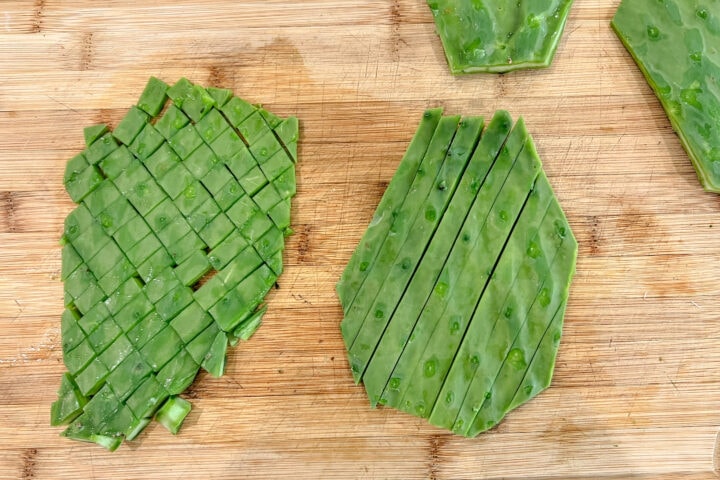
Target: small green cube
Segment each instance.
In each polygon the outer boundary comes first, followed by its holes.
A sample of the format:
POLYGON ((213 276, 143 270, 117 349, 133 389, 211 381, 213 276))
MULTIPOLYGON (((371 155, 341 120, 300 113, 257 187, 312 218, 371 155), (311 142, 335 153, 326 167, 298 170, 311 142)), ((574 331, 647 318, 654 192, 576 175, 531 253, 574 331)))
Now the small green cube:
POLYGON ((99 164, 102 171, 106 177, 112 180, 118 177, 125 169, 129 167, 134 160, 134 157, 125 145, 121 145, 120 147, 101 160, 99 164))
POLYGON ((170 198, 166 197, 144 217, 145 219, 152 230, 157 233, 165 228, 176 218, 180 216, 181 212, 170 198))
POLYGON ((66 280, 68 276, 76 270, 84 262, 69 242, 63 246, 61 254, 61 280, 66 280))
POLYGON ((223 162, 229 159, 239 151, 239 150, 248 148, 238 134, 236 133, 234 129, 228 128, 215 138, 210 144, 213 151, 223 162))
POLYGON ((151 375, 128 397, 125 403, 131 410, 136 418, 143 418, 152 416, 157 408, 168 396, 168 394, 157 381, 154 376, 151 375))
POLYGON ((195 181, 186 187, 180 195, 174 200, 175 204, 185 217, 187 216, 202 205, 212 197, 210 195, 205 188, 199 181, 195 181))
POLYGON ((245 224, 240 227, 240 231, 250 243, 254 243, 258 240, 270 229, 274 227, 273 223, 266 214, 258 210, 245 224))
POLYGON ((215 196, 215 199, 219 207, 224 211, 228 209, 241 197, 246 194, 238 182, 232 177, 221 189, 215 196))
POLYGON ((137 272, 145 283, 150 281, 167 267, 173 265, 174 261, 166 249, 163 248, 159 249, 137 268, 137 272))
POLYGON ((155 124, 156 129, 166 140, 169 139, 190 122, 190 120, 178 107, 173 104, 171 104, 160 119, 155 124))
POLYGON ((92 165, 96 164, 101 160, 107 156, 113 151, 118 148, 118 144, 110 133, 107 133, 99 138, 84 150, 85 159, 92 165))
POLYGON ((228 289, 234 287, 263 264, 263 260, 253 247, 248 246, 228 263, 223 269, 216 274, 214 278, 218 278, 228 289))
POLYGON ((199 366, 185 349, 181 349, 179 353, 172 358, 157 374, 156 379, 170 395, 176 395, 181 393, 190 386, 196 375, 199 369, 199 366))
POLYGON ((283 149, 274 132, 268 127, 259 139, 250 145, 251 152, 259 165, 263 165, 267 161, 274 155, 283 149))
POLYGON ((114 235, 118 229, 134 218, 138 216, 137 212, 131 204, 124 198, 120 198, 106 207, 97 217, 97 220, 108 235, 114 235))
POLYGON ((209 144, 213 142, 218 136, 230 127, 230 126, 221 113, 213 107, 209 112, 196 123, 196 127, 198 132, 205 142, 209 144))
POLYGON ((281 149, 260 166, 261 169, 265 176, 269 181, 273 181, 285 171, 294 165, 288 154, 284 149, 281 149))
POLYGON ((166 93, 168 89, 168 85, 163 81, 151 75, 138 101, 138 107, 151 116, 156 116, 162 109, 167 98, 166 93))
POLYGON ((213 196, 219 193, 227 182, 234 178, 231 172, 222 164, 218 164, 210 170, 201 180, 203 184, 213 196))
POLYGON ((247 117, 237 128, 240 133, 246 141, 247 143, 251 145, 258 141, 263 135, 265 135, 269 127, 267 123, 259 111, 256 112, 247 117))
POLYGON ((167 325, 151 339, 140 349, 140 353, 143 358, 154 371, 157 372, 180 351, 183 346, 181 339, 169 325, 167 325))
POLYGON ((135 216, 116 231, 112 237, 120 248, 121 250, 126 251, 130 250, 134 245, 151 233, 151 230, 142 216, 135 216))
POLYGON ((222 281, 218 273, 202 285, 193 295, 194 299, 203 309, 207 310, 224 296, 228 290, 228 289, 222 281))
POLYGON ((255 248, 264 261, 269 261, 275 253, 284 249, 284 235, 282 231, 273 225, 254 245, 255 248))
POLYGON ((207 247, 200 237, 195 232, 190 231, 178 241, 167 247, 168 252, 172 258, 175 264, 179 264, 193 252, 197 250, 205 250, 207 247))
POLYGON ((245 148, 238 151, 225 161, 226 165, 237 179, 241 178, 248 172, 258 165, 255 159, 248 149, 245 148))
POLYGON ((124 282, 131 278, 135 273, 135 269, 131 263, 126 258, 116 265, 105 275, 97 282, 105 294, 109 296, 124 282))
POLYGON ((232 97, 226 104, 221 107, 221 110, 232 125, 236 128, 240 126, 242 122, 252 114, 257 111, 257 108, 249 103, 238 97, 232 97))
POLYGON ((281 202, 277 204, 268 211, 268 215, 279 229, 285 232, 290 225, 291 203, 289 198, 284 198, 281 202))
POLYGON ((88 341, 96 354, 102 353, 115 339, 119 337, 122 332, 119 326, 111 319, 108 319, 101 323, 88 337, 88 341))
POLYGON ((105 304, 109 312, 114 315, 118 312, 128 303, 142 291, 142 283, 135 278, 129 278, 124 281, 110 294, 105 302, 105 304))
POLYGON ((162 244, 153 233, 150 233, 128 250, 126 252, 126 256, 135 267, 138 267, 155 253, 158 249, 162 248, 162 244))
POLYGON ((80 256, 87 262, 109 243, 111 241, 111 237, 105 233, 101 226, 97 223, 89 224, 80 235, 72 241, 72 245, 80 256))
POLYGON ((96 124, 83 128, 83 134, 86 146, 90 146, 99 138, 108 133, 109 129, 106 124, 96 124))
MULTIPOLYGON (((141 349, 144 345, 168 324, 155 312, 152 312, 141 321, 137 323, 130 331, 126 333, 127 337, 137 350, 141 349)), ((150 369, 148 369, 149 374, 150 369)))
POLYGON ((111 388, 117 397, 124 402, 131 393, 141 384, 142 380, 153 371, 136 350, 132 350, 128 354, 112 371, 106 380, 107 385, 111 388))
POLYGON ((249 195, 254 195, 269 182, 259 166, 255 166, 238 180, 245 192, 249 195))
POLYGON ((197 209, 188 216, 188 222, 195 232, 198 232, 204 228, 214 218, 222 211, 213 199, 208 199, 197 209))
POLYGON ((191 172, 196 179, 201 179, 216 165, 221 162, 218 158, 207 144, 203 143, 196 149, 192 152, 184 162, 185 167, 191 172))
POLYGON ((186 286, 192 286, 207 273, 211 270, 211 266, 204 251, 199 250, 194 252, 175 268, 175 274, 181 283, 186 286))
POLYGON ((95 165, 91 165, 86 168, 78 172, 72 172, 65 182, 65 188, 72 200, 76 203, 78 203, 97 187, 104 179, 101 173, 95 165))
POLYGON ((175 135, 168 139, 168 143, 181 159, 186 159, 196 149, 203 144, 203 141, 196 129, 192 124, 188 124, 177 132, 175 135))
POLYGON ((272 183, 269 183, 253 196, 253 199, 263 212, 267 212, 277 204, 283 200, 281 196, 275 188, 272 183))
POLYGON ((153 178, 141 162, 132 162, 121 174, 116 177, 113 181, 121 193, 124 195, 129 191, 133 189, 137 184, 151 180, 153 178))
POLYGON ((208 93, 212 96, 215 101, 216 107, 219 108, 226 104, 229 99, 233 96, 231 90, 227 89, 220 88, 214 87, 207 87, 206 89, 208 93))
POLYGON ((215 322, 212 322, 186 346, 186 349, 196 363, 201 364, 204 360, 220 330, 215 322))
POLYGON ((104 248, 93 256, 87 263, 88 266, 96 278, 102 278, 107 273, 119 262, 123 260, 125 256, 115 242, 110 241, 104 248))
POLYGON ((179 286, 167 294, 158 301, 156 303, 155 308, 157 312, 165 321, 169 321, 186 307, 193 301, 193 292, 189 287, 179 286))
POLYGON ((95 353, 88 339, 83 339, 76 347, 64 353, 63 356, 64 363, 71 375, 75 375, 80 371, 95 358, 95 353))
POLYGON ((180 337, 186 345, 201 332, 213 321, 209 314, 196 302, 193 302, 188 306, 174 318, 171 320, 170 325, 180 337))
POLYGON ((79 236, 87 227, 95 222, 93 216, 85 206, 81 204, 74 209, 66 218, 64 222, 64 230, 63 234, 65 241, 71 242, 79 236))
POLYGON ((287 169, 274 180, 274 185, 280 194, 283 199, 293 197, 296 193, 296 186, 295 167, 294 165, 287 169))
POLYGON ((147 169, 155 179, 161 178, 169 171, 179 163, 180 159, 168 144, 165 141, 155 152, 144 160, 144 164, 147 169))
POLYGON ((124 332, 128 332, 147 315, 153 310, 153 305, 143 293, 139 293, 116 313, 114 316, 115 321, 124 332))
POLYGON ((77 321, 78 325, 85 333, 87 335, 91 334, 100 324, 110 317, 110 313, 104 302, 98 302, 90 310, 77 321))
POLYGON ((236 231, 233 231, 219 244, 208 253, 208 259, 212 267, 218 271, 222 269, 243 250, 247 247, 248 243, 244 237, 236 231))
POLYGON ((143 128, 147 123, 149 118, 148 114, 135 106, 132 106, 127 113, 119 123, 112 133, 112 135, 124 145, 130 145, 143 128))
POLYGON ((74 380, 82 395, 87 397, 96 393, 102 385, 109 373, 109 371, 103 363, 98 361, 92 361, 75 376, 74 380))
POLYGON ((172 245, 184 236, 192 231, 191 228, 183 216, 179 216, 174 219, 163 229, 157 233, 158 238, 168 250, 172 245))
POLYGON ((175 273, 174 269, 168 266, 159 272, 150 280, 145 285, 144 290, 149 300, 154 303, 156 302, 182 284, 175 273))
POLYGON ((101 288, 95 283, 91 283, 85 291, 74 300, 75 307, 82 313, 88 312, 98 302, 104 299, 105 295, 101 288))
POLYGON ((114 340, 111 345, 106 348, 104 352, 97 356, 100 361, 94 363, 101 363, 106 366, 108 371, 112 371, 116 369, 120 363, 134 351, 133 345, 125 335, 122 334, 114 340))
POLYGON ((205 244, 210 248, 214 248, 232 232, 234 231, 235 227, 225 214, 220 213, 203 229, 198 234, 205 244))
POLYGON ((182 164, 180 163, 168 171, 158 182, 165 192, 173 199, 180 195, 188 185, 195 181, 195 179, 191 172, 182 164))

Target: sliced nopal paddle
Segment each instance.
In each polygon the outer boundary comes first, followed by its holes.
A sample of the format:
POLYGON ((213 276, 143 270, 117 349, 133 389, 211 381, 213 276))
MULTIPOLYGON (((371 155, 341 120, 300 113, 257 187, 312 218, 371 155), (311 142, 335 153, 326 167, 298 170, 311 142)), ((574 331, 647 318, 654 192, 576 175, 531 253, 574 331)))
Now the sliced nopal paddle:
POLYGON ((484 131, 445 214, 420 264, 404 294, 401 301, 381 337, 363 376, 363 382, 373 407, 377 404, 397 360, 397 349, 403 347, 407 340, 407 332, 411 330, 437 279, 453 246, 473 202, 506 139, 512 124, 511 118, 507 112, 501 111, 496 113, 492 120, 484 131), (406 313, 408 309, 414 309, 415 314, 406 313))
POLYGON ((294 194, 298 123, 294 117, 283 120, 220 89, 206 89, 183 78, 171 87, 155 77, 150 79, 139 100, 112 131, 102 124, 85 129, 86 149, 68 162, 63 183, 78 207, 65 219, 61 276, 65 285, 65 312, 62 318, 63 358, 68 369, 50 413, 52 425, 70 424, 62 434, 70 438, 98 443, 113 450, 125 439, 134 439, 154 417, 176 434, 191 405, 178 397, 191 383, 201 367, 217 377, 223 373, 227 348, 255 332, 266 307, 260 305, 281 271, 285 234, 289 233, 290 199, 294 194))
MULTIPOLYGON (((380 403, 406 411, 461 434, 474 436, 501 419, 507 412, 549 385, 578 246, 543 172, 535 147, 520 119, 508 136, 512 121, 506 112, 498 112, 475 146, 462 176, 438 219, 432 219, 437 227, 428 239, 421 229, 409 227, 404 244, 410 246, 415 239, 422 247, 394 250, 391 264, 376 262, 367 275, 377 286, 353 344, 348 346, 353 375, 364 382, 372 406, 380 403), (402 268, 405 252, 411 256, 407 270, 402 268)), ((421 221, 424 210, 430 203, 414 201, 404 206, 404 213, 421 221), (408 205, 415 205, 416 214, 409 211, 408 205)), ((352 309, 369 300, 356 294, 352 309)), ((432 193, 425 199, 431 203, 432 193)))
POLYGON ((336 287, 337 293, 346 312, 351 305, 357 291, 371 267, 393 223, 395 217, 394 212, 401 207, 411 184, 424 157, 442 115, 442 109, 438 108, 426 111, 412 140, 381 200, 367 229, 347 265, 336 287))
POLYGON ((365 276, 349 306, 344 308, 346 313, 341 325, 342 334, 347 348, 352 347, 370 305, 380 290, 382 282, 403 245, 417 216, 422 215, 430 192, 445 160, 447 152, 454 136, 460 119, 459 116, 446 116, 441 119, 433 136, 401 207, 392 211, 393 221, 387 235, 381 245, 371 269, 365 276))
POLYGON ((360 330, 349 351, 350 361, 357 381, 362 376, 368 361, 373 354, 378 341, 404 292, 411 277, 415 274, 420 260, 425 254, 426 247, 430 238, 439 234, 436 230, 439 221, 443 216, 474 149, 483 124, 482 118, 471 117, 463 119, 451 144, 440 172, 436 179, 423 208, 410 229, 406 241, 400 249, 379 289, 379 293, 368 308, 360 330))

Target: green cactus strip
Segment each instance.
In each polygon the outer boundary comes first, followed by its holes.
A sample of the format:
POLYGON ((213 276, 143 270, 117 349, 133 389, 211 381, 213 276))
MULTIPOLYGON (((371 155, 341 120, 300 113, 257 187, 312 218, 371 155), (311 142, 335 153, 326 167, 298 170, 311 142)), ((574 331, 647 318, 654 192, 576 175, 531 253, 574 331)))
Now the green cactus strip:
MULTIPOLYGON (((446 116, 440 120, 423 159, 401 207, 390 214, 394 217, 392 225, 379 250, 372 268, 364 278, 348 308, 341 324, 341 329, 346 346, 351 348, 371 304, 379 292, 383 281, 405 242, 416 218, 425 214, 425 209, 429 207, 427 200, 444 163, 451 143, 455 135, 460 116, 446 116)), ((428 238, 420 239, 423 248, 428 238)))
MULTIPOLYGON (((472 372, 473 362, 467 360, 483 351, 485 362, 475 368, 473 379, 467 389, 455 392, 462 403, 452 427, 459 433, 465 433, 470 426, 474 417, 482 405, 490 399, 499 402, 509 389, 516 390, 517 386, 507 382, 500 382, 497 389, 493 388, 492 382, 504 361, 519 364, 524 361, 525 350, 532 352, 537 345, 523 344, 513 345, 513 340, 529 318, 542 324, 552 299, 562 297, 562 291, 552 292, 553 276, 566 267, 563 255, 553 264, 564 239, 557 234, 557 223, 563 223, 562 213, 555 201, 551 205, 535 238, 520 238, 512 245, 514 250, 508 252, 508 259, 524 257, 523 262, 515 268, 515 272, 502 272, 510 269, 505 265, 500 265, 488 299, 497 299, 497 302, 481 302, 476 311, 465 339, 457 353, 461 360, 460 365, 469 365, 469 369, 456 373, 464 376, 472 372)), ((548 191, 540 196, 552 201, 552 192, 544 179, 539 179, 539 187, 548 191)), ((548 322, 552 317, 556 308, 550 307, 548 322)), ((573 250, 574 242, 569 241, 566 249, 573 250)))
POLYGON ((442 42, 450 69, 453 74, 480 72, 506 72, 518 69, 547 67, 551 62, 560 40, 573 0, 521 0, 509 2, 505 0, 427 0, 433 15, 438 33, 442 42))
POLYGON ((437 226, 454 194, 476 145, 484 122, 481 117, 466 117, 462 121, 448 151, 445 161, 423 208, 410 229, 406 241, 400 249, 379 290, 380 294, 376 296, 366 314, 359 332, 349 351, 351 367, 357 383, 359 381, 371 356, 411 278, 416 272, 420 263, 424 257, 426 245, 430 238, 438 236, 437 226))
MULTIPOLYGON (((526 154, 527 139, 506 181, 505 186, 496 199, 488 215, 479 241, 475 245, 466 266, 462 267, 456 281, 448 284, 446 293, 436 288, 416 326, 415 339, 402 355, 416 363, 410 374, 400 374, 396 378, 404 378, 404 394, 397 404, 397 408, 426 417, 430 415, 443 381, 453 359, 455 351, 466 330, 475 305, 484 292, 510 233, 530 191, 534 180, 540 168, 539 161, 526 154), (473 281, 476 285, 470 293, 464 286, 473 281), (431 312, 440 312, 438 320, 430 321, 434 316, 431 312), (442 335, 434 332, 446 332, 450 335, 442 335), (482 257, 474 262, 476 256, 482 257)), ((399 365, 404 361, 402 356, 399 365)))
POLYGON ((411 331, 422 309, 426 302, 465 221, 474 200, 503 145, 511 129, 512 121, 508 113, 504 111, 498 111, 483 133, 450 204, 419 266, 379 341, 362 379, 372 406, 377 404, 396 362, 398 346, 403 347, 407 340, 407 332, 411 331))
MULTIPOLYGON (((573 239, 566 239, 557 255, 560 258, 553 263, 552 271, 539 292, 525 322, 509 348, 508 354, 501 367, 496 373, 489 390, 491 394, 489 398, 485 394, 481 406, 465 435, 472 437, 496 425, 501 418, 506 414, 528 368, 528 364, 537 353, 545 333, 562 306, 567 293, 562 291, 568 285, 568 281, 574 270, 566 268, 570 260, 575 258, 577 246, 573 239)), ((475 391, 481 392, 488 384, 477 379, 486 378, 487 373, 493 374, 486 369, 486 375, 475 377, 475 383, 481 384, 475 391)), ((548 384, 540 384, 539 387, 544 388, 548 384)), ((474 410, 477 403, 471 403, 474 410)))
POLYGON ((720 10, 716 2, 658 0, 622 0, 611 22, 611 26, 635 61, 652 89, 660 101, 672 125, 688 154, 703 188, 708 191, 720 192, 720 92, 717 81, 720 76, 720 52, 717 47, 720 40, 720 10))
MULTIPOLYGON (((474 286, 472 293, 466 290, 466 295, 480 294, 514 222, 514 217, 503 221, 490 218, 499 214, 496 204, 504 204, 504 199, 515 198, 515 190, 523 187, 514 185, 514 181, 529 174, 522 168, 516 168, 518 158, 528 135, 521 120, 513 130, 478 195, 477 208, 470 213, 460 233, 460 242, 456 242, 430 295, 420 314, 381 396, 380 403, 397 408, 415 407, 413 413, 427 417, 433 405, 402 405, 401 401, 410 385, 410 379, 418 364, 420 358, 437 322, 454 296, 456 290, 464 287, 462 279, 471 278, 474 286), (487 248, 491 254, 479 257, 473 253, 487 248)), ((536 175, 535 171, 529 181, 536 175)), ((529 192, 529 184, 525 190, 529 192)))
POLYGON ((192 406, 178 397, 193 381, 201 367, 216 377, 223 374, 228 346, 249 338, 256 330, 266 309, 262 301, 283 270, 284 237, 290 232, 290 198, 296 193, 295 168, 299 125, 296 118, 281 119, 221 89, 205 89, 183 78, 171 87, 155 77, 150 79, 138 101, 112 131, 104 124, 85 128, 86 149, 68 161, 63 181, 70 196, 79 206, 66 217, 62 246, 62 274, 66 308, 62 317, 63 358, 68 371, 62 379, 57 401, 51 406, 51 425, 69 425, 62 435, 73 439, 94 442, 112 450, 139 435, 153 417, 175 434, 192 406))
POLYGON ((346 313, 353 301, 356 293, 375 261, 377 255, 394 221, 393 212, 401 207, 418 169, 424 157, 442 115, 442 109, 438 108, 426 111, 412 140, 381 200, 371 221, 359 244, 356 248, 336 287, 337 292, 346 313))

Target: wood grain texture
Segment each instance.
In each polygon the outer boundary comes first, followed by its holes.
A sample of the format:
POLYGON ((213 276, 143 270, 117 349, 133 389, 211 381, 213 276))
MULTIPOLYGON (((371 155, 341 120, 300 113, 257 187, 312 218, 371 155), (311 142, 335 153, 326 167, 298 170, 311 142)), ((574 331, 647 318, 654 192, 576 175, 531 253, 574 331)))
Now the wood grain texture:
POLYGON ((691 166, 659 104, 608 25, 619 0, 577 0, 551 68, 503 75, 450 76, 425 0, 274 0, 270 1, 176 0, 92 2, 84 0, 7 0, 0 4, 0 421, 0 478, 308 478, 392 478, 415 479, 520 478, 582 479, 586 478, 715 479, 715 446, 720 420, 720 294, 720 196, 702 192, 691 166), (218 380, 202 374, 186 394, 195 407, 176 438, 155 425, 115 453, 63 439, 49 424, 49 410, 63 370, 59 333, 62 293, 58 240, 65 215, 73 208, 61 184, 65 161, 82 148, 82 127, 100 121, 115 126, 152 74, 172 83, 183 75, 199 83, 224 87, 281 115, 296 115, 302 120, 298 189, 292 210, 295 233, 286 246, 286 269, 270 297, 265 323, 253 339, 229 353, 226 375, 218 380), (498 107, 525 118, 549 177, 579 241, 579 254, 553 386, 477 439, 462 439, 399 411, 369 408, 363 388, 353 385, 338 327, 342 313, 333 288, 389 181, 425 108, 443 105, 447 112, 490 116, 498 107))

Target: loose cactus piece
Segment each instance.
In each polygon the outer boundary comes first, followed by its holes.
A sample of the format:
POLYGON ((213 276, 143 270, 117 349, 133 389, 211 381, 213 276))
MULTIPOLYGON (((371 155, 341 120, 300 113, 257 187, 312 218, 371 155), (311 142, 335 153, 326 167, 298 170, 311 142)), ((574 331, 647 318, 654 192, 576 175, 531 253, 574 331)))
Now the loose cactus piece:
POLYGON ((717 88, 720 75, 720 52, 717 47, 720 37, 720 10, 717 1, 705 2, 694 0, 681 1, 663 0, 622 0, 610 24, 637 64, 662 105, 674 129, 677 133, 696 171, 700 182, 705 190, 720 193, 720 93, 717 88))
POLYGON ((441 39, 450 69, 453 74, 481 72, 506 72, 518 69, 547 67, 551 63, 564 28, 573 0, 521 0, 509 2, 505 0, 427 0, 436 24, 437 32, 441 39))
POLYGON ((64 179, 66 189, 78 206, 66 219, 62 240, 62 279, 65 285, 65 311, 62 317, 63 357, 68 371, 63 377, 57 400, 50 409, 52 425, 69 425, 62 435, 73 439, 94 442, 112 450, 137 436, 153 417, 175 434, 190 410, 190 403, 178 397, 192 382, 201 367, 216 377, 223 374, 227 348, 249 338, 258 328, 266 308, 262 300, 281 273, 285 236, 290 233, 290 200, 295 192, 295 168, 299 122, 293 117, 284 120, 221 89, 206 89, 183 78, 171 87, 155 77, 150 79, 139 100, 111 132, 105 124, 85 128, 86 149, 68 162, 64 179))
MULTIPOLYGON (((512 122, 507 112, 498 111, 481 136, 467 136, 459 129, 445 158, 434 156, 430 147, 422 161, 423 171, 431 168, 426 162, 439 164, 436 169, 456 175, 455 180, 443 176, 443 182, 451 188, 438 219, 432 219, 432 234, 426 239, 416 227, 428 205, 414 201, 415 215, 408 206, 403 215, 417 220, 409 230, 400 256, 391 245, 382 244, 367 279, 378 277, 379 292, 371 300, 355 294, 351 312, 365 304, 366 315, 356 331, 342 328, 354 377, 364 382, 371 405, 387 405, 430 420, 434 424, 467 436, 474 436, 497 423, 506 413, 546 388, 550 383, 564 310, 577 253, 577 243, 541 167, 541 162, 521 118, 511 130, 512 122), (415 241, 421 245, 422 254, 403 269, 406 254, 410 255, 415 241), (466 158, 463 169, 445 169, 454 153, 466 158)), ((463 119, 461 124, 476 125, 478 118, 463 119)), ((387 188, 412 191, 392 183, 387 188)), ((342 322, 354 321, 348 314, 342 322)), ((438 193, 432 191, 426 201, 438 193)))

